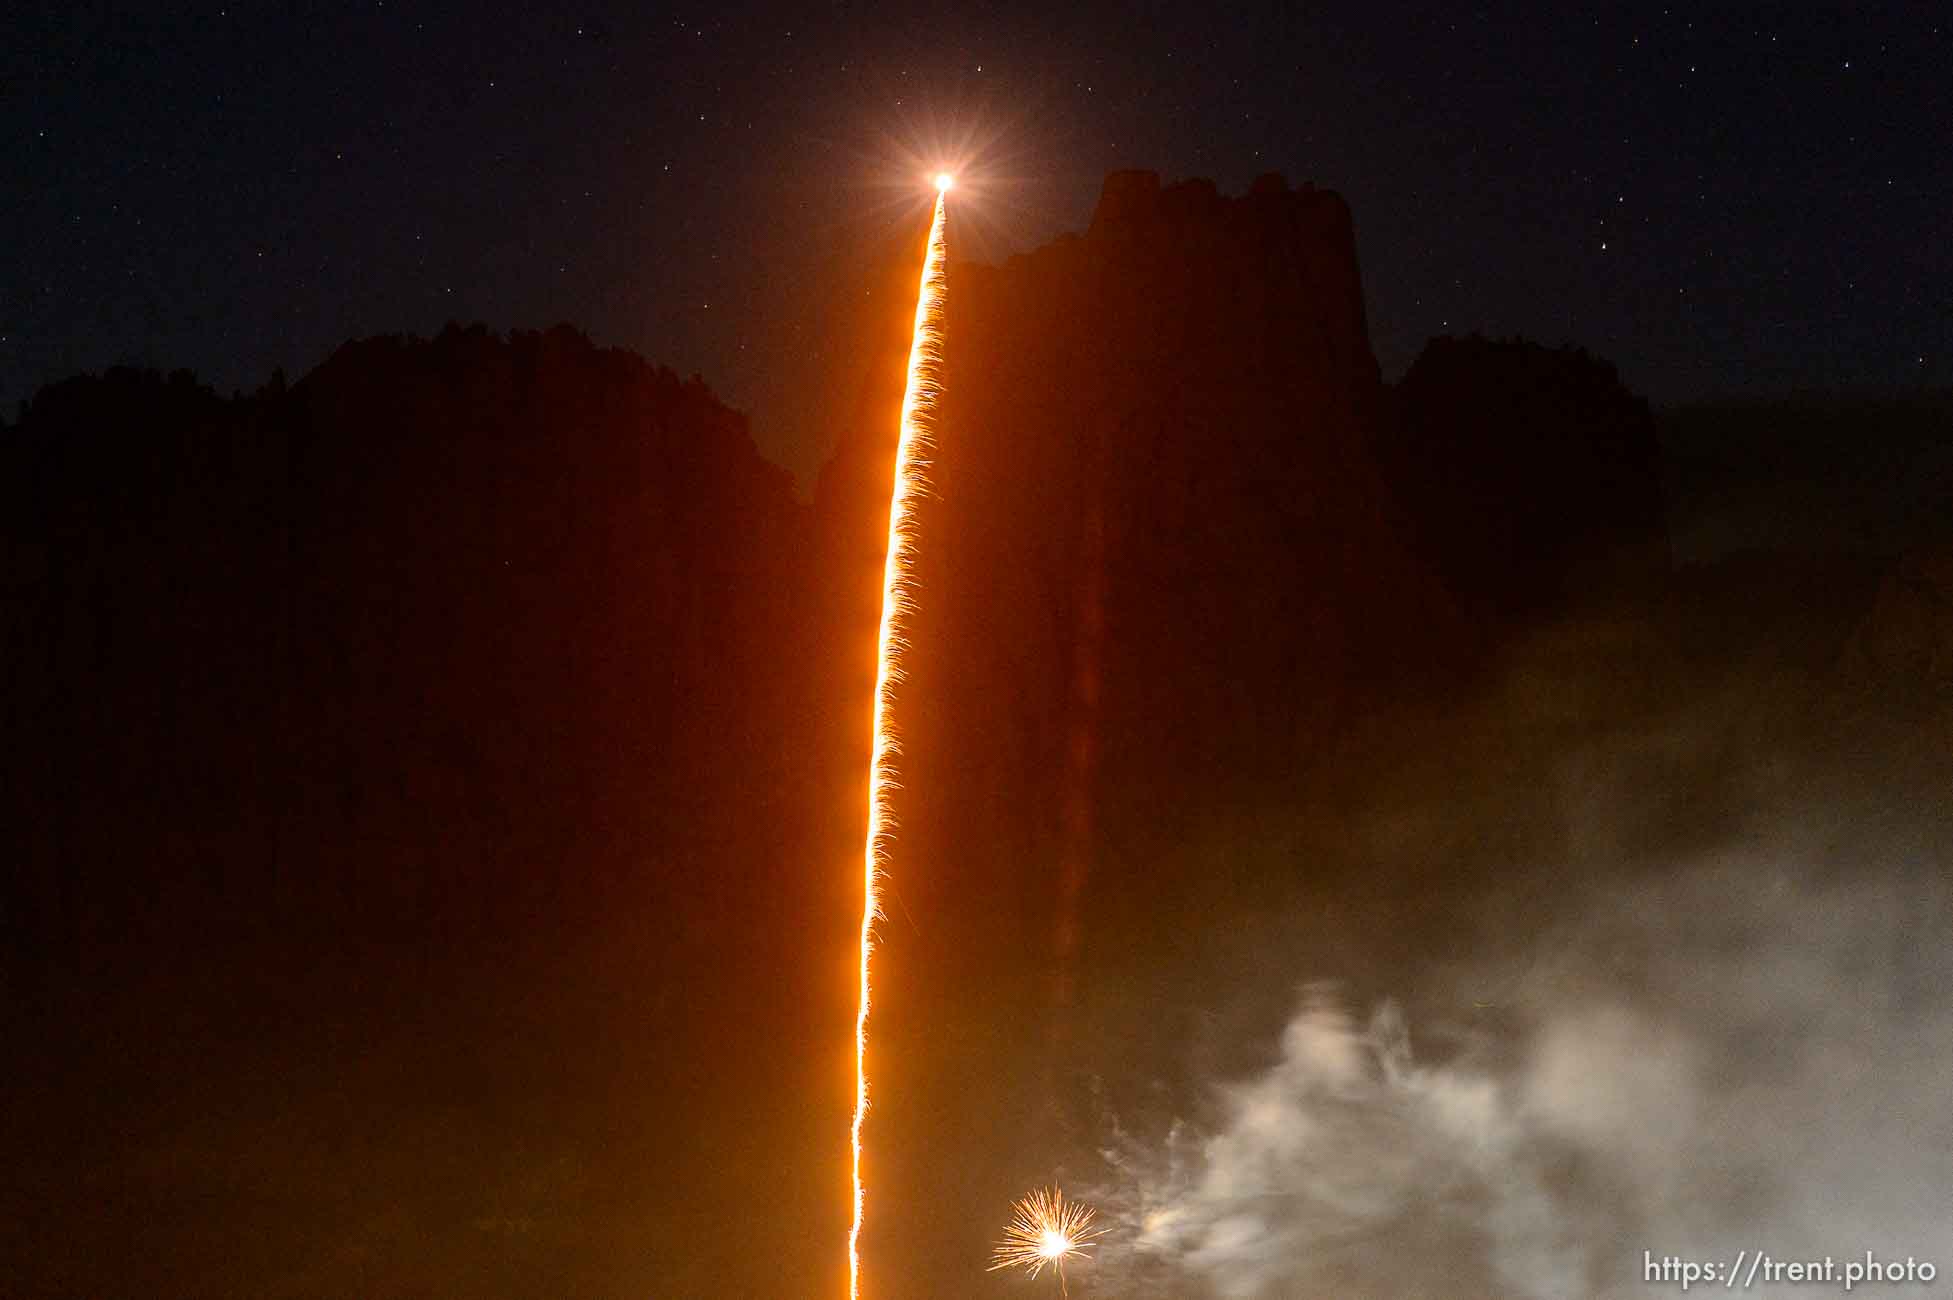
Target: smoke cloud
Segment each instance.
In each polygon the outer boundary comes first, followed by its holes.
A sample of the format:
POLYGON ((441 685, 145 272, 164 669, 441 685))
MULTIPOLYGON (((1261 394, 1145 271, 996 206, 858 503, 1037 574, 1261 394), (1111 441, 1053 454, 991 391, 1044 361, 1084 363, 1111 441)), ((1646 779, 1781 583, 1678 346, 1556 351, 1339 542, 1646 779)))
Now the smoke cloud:
MULTIPOLYGON (((1346 992, 1327 982, 1305 985, 1266 1069, 1211 1085, 1197 1115, 1143 1138, 1114 1126, 1102 1154, 1112 1174, 1090 1192, 1119 1226, 1095 1274, 1103 1295, 1255 1299, 1320 1296, 1624 1297, 1679 1292, 1679 1282, 1646 1276, 1651 1256, 1727 1265, 1741 1251, 1783 1261, 1930 1260, 1941 1277, 1894 1288, 1911 1295, 1952 1294, 1953 1012, 1942 992, 1953 978, 1943 811, 1904 797, 1848 797, 1814 779, 1783 781, 1725 846, 1656 863, 1558 874, 1541 907, 1554 919, 1521 936, 1481 935, 1487 958, 1421 973, 1403 998, 1358 1013, 1346 992), (1415 1025, 1403 1005, 1437 1008, 1415 1025), (1497 991, 1484 1001, 1458 997, 1459 989, 1497 991)), ((1767 1282, 1767 1270, 1747 1294, 1811 1294, 1813 1283, 1767 1282)), ((1579 816, 1618 814, 1602 796, 1579 816)))

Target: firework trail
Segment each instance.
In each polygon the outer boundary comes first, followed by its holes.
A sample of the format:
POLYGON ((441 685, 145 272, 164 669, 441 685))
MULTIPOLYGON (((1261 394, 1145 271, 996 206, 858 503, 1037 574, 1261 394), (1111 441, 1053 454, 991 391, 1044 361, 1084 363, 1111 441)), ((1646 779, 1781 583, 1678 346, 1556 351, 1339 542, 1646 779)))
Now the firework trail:
POLYGON ((1061 1293, 1068 1295, 1063 1266, 1068 1258, 1091 1258, 1085 1247, 1105 1231, 1093 1227, 1097 1212, 1077 1202, 1067 1202, 1060 1189, 1040 1189, 1012 1205, 1013 1216, 1001 1241, 994 1247, 989 1271, 1024 1267, 1033 1279, 1047 1266, 1053 1266, 1060 1279, 1061 1293))
POLYGON ((880 915, 879 880, 891 832, 889 797, 894 785, 893 762, 897 748, 888 717, 894 692, 903 675, 900 659, 906 644, 901 624, 912 605, 911 559, 916 501, 923 491, 922 468, 930 443, 942 361, 942 315, 946 281, 945 198, 951 182, 946 175, 937 177, 937 193, 920 283, 893 476, 878 645, 863 877, 863 903, 859 943, 859 985, 856 1030, 856 1091, 851 1132, 853 1171, 853 1218, 849 1235, 849 1296, 854 1300, 860 1297, 859 1239, 863 1222, 862 1132, 868 1097, 865 1065, 874 925, 880 915))

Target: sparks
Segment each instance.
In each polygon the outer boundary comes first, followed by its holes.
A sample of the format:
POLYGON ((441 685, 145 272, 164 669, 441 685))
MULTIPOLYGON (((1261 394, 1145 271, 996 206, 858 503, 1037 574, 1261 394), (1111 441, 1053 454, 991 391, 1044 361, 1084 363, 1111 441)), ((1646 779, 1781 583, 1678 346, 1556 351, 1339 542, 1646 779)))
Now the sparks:
POLYGON ((865 1205, 862 1177, 862 1129, 868 1102, 866 1067, 867 1025, 870 1002, 870 965, 876 920, 880 917, 879 882, 891 832, 889 796, 894 784, 893 760, 897 749, 889 717, 895 686, 901 679, 902 619, 912 606, 910 567, 913 544, 915 503, 923 490, 922 467, 930 444, 942 359, 942 314, 946 284, 945 185, 937 195, 920 282, 893 475, 877 657, 859 947, 859 980, 856 1031, 856 1091, 851 1133, 853 1168, 853 1217, 848 1243, 851 1300, 861 1296, 859 1243, 865 1205))
POLYGON ((1053 1267, 1059 1276, 1062 1294, 1068 1294, 1063 1265, 1069 1258, 1091 1258, 1085 1247, 1105 1231, 1093 1227, 1097 1212, 1077 1202, 1067 1202, 1059 1188, 1040 1189, 1012 1205, 1012 1218, 1001 1241, 994 1247, 989 1271, 1024 1267, 1033 1279, 1047 1266, 1053 1267))

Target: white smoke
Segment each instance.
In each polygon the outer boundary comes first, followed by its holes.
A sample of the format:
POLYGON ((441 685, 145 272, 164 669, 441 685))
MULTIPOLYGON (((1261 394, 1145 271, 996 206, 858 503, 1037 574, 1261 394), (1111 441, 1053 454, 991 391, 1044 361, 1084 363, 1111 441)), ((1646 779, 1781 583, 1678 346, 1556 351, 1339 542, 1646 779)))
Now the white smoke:
MULTIPOLYGON (((1913 1256, 1939 1265, 1939 1283, 1904 1287, 1905 1295, 1942 1294, 1953 1264, 1953 1042, 1947 887, 1927 845, 1914 840, 1884 864, 1816 865, 1806 844, 1598 889, 1523 962, 1480 975, 1507 973, 1501 1005, 1474 1011, 1477 1029, 1432 1036, 1444 1049, 1429 1056, 1391 1003, 1359 1023, 1326 985, 1307 988, 1265 1073, 1218 1087, 1206 1122, 1177 1124, 1162 1143, 1117 1137, 1105 1154, 1117 1176, 1093 1193, 1120 1228, 1098 1265, 1101 1294, 1251 1300, 1329 1296, 1631 1297, 1675 1290, 1644 1278, 1645 1253, 1713 1261, 1760 1250, 1780 1259, 1913 1256)), ((1811 1287, 1756 1282, 1749 1295, 1808 1294, 1811 1287)))

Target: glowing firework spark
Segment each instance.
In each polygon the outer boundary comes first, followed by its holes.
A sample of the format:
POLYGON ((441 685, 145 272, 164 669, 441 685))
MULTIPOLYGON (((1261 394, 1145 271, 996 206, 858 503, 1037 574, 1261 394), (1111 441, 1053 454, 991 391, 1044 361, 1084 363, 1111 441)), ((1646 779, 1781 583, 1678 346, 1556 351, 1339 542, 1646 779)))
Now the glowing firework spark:
POLYGON ((897 748, 888 717, 895 687, 902 677, 900 654, 905 645, 900 623, 913 604, 910 573, 915 503, 923 489, 921 470, 930 441, 942 359, 942 311, 946 286, 945 195, 948 186, 939 184, 919 288, 893 477, 878 646, 864 868, 864 898, 859 941, 859 987, 856 1032, 856 1094, 851 1133, 854 1211, 849 1237, 850 1298, 860 1297, 859 1238, 863 1222, 862 1131, 868 1098, 865 1064, 874 924, 880 915, 879 879, 891 831, 888 800, 894 784, 893 761, 897 748))
POLYGON ((1068 1294, 1063 1268, 1067 1258, 1090 1258, 1086 1245, 1105 1231, 1092 1227, 1097 1215, 1090 1207, 1074 1202, 1067 1202, 1059 1188, 1040 1189, 1012 1205, 1013 1216, 1001 1241, 995 1246, 988 1272, 1022 1267, 1034 1278, 1049 1265, 1058 1273, 1062 1293, 1068 1294))

